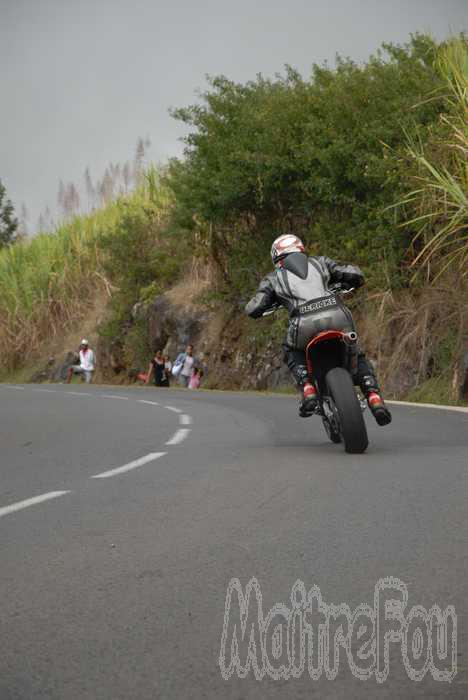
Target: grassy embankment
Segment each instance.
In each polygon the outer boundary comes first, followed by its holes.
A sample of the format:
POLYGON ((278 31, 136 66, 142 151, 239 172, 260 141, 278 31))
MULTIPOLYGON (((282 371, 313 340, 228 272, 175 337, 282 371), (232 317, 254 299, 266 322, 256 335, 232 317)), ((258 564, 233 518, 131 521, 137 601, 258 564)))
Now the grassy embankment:
POLYGON ((161 185, 155 171, 150 169, 143 184, 132 194, 121 198, 103 209, 62 224, 54 233, 44 234, 0 250, 0 378, 24 379, 58 347, 62 347, 64 336, 70 332, 82 333, 81 324, 95 310, 97 299, 102 306, 103 298, 108 300, 110 318, 119 321, 129 306, 139 300, 141 290, 150 285, 153 291, 157 290, 157 280, 165 281, 158 264, 171 245, 167 239, 162 247, 158 245, 171 204, 171 196, 167 188, 161 185))

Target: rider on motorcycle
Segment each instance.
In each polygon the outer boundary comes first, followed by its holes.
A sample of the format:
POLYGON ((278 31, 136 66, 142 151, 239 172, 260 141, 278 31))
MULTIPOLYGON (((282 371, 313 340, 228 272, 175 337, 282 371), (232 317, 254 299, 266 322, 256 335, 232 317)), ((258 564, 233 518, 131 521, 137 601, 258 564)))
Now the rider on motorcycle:
MULTIPOLYGON (((336 282, 352 287, 361 287, 364 283, 364 276, 358 267, 350 265, 341 265, 325 256, 307 257, 302 241, 298 237, 286 234, 280 236, 272 244, 271 255, 275 270, 267 275, 261 282, 255 296, 250 300, 245 309, 247 314, 253 318, 258 318, 266 311, 278 305, 287 308, 289 315, 289 328, 283 347, 285 362, 289 368, 302 395, 299 410, 300 416, 305 417, 312 415, 317 407, 316 391, 309 376, 306 364, 305 347, 312 336, 326 328, 329 321, 324 310, 317 315, 310 314, 300 315, 297 311, 299 307, 307 302, 332 296, 328 286, 336 282)), ((373 369, 363 352, 359 350, 356 373, 352 380, 360 387, 378 424, 385 425, 391 422, 391 415, 381 396, 380 389, 373 369)), ((342 316, 340 322, 343 328, 354 330, 354 322, 350 311, 342 305, 339 312, 342 316)))

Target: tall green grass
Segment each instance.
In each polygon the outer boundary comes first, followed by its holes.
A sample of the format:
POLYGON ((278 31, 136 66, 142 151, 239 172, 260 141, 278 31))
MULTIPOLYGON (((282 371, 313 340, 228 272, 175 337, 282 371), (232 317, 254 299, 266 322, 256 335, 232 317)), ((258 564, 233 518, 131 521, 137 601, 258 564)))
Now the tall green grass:
POLYGON ((462 365, 467 336, 468 280, 468 39, 461 34, 438 47, 434 66, 443 80, 443 87, 426 99, 444 98, 444 109, 424 144, 414 138, 408 140, 407 149, 410 185, 416 186, 396 206, 404 206, 408 214, 403 227, 416 229, 407 257, 412 272, 410 288, 395 301, 390 293, 383 296, 379 341, 385 360, 385 375, 390 377, 408 364, 408 358, 412 358, 415 386, 407 398, 416 400, 459 403, 461 399, 456 379, 458 368, 462 365))
POLYGON ((57 335, 73 325, 86 314, 96 295, 102 289, 112 294, 112 286, 105 276, 105 257, 109 251, 101 249, 100 242, 111 235, 118 235, 119 223, 130 208, 150 210, 159 222, 172 203, 170 194, 160 183, 157 171, 150 168, 142 184, 136 192, 86 216, 76 217, 73 221, 63 224, 53 233, 41 234, 33 238, 0 250, 0 365, 8 371, 19 367, 36 352, 44 341, 57 335))
POLYGON ((417 182, 419 186, 409 194, 405 201, 416 214, 410 223, 418 226, 419 230, 413 241, 414 258, 412 262, 415 277, 422 273, 427 281, 436 281, 446 272, 458 274, 463 277, 468 277, 468 38, 462 35, 448 41, 438 49, 436 67, 445 83, 444 97, 447 111, 441 117, 440 134, 424 147, 413 140, 409 142, 408 153, 418 170, 417 182))

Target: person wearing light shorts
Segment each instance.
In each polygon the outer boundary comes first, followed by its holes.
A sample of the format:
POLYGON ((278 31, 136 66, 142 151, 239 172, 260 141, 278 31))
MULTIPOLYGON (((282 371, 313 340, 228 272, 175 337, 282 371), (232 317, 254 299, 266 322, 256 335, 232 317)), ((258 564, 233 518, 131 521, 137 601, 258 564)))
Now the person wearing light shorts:
POLYGON ((73 365, 68 368, 67 375, 67 383, 70 383, 73 374, 78 374, 83 375, 86 383, 91 383, 95 367, 95 356, 86 339, 82 339, 80 346, 79 354, 80 364, 78 365, 73 365))
POLYGON ((186 389, 188 387, 192 374, 193 369, 198 366, 198 361, 193 355, 193 345, 188 344, 184 353, 180 353, 175 362, 174 365, 182 366, 178 375, 178 383, 186 389))

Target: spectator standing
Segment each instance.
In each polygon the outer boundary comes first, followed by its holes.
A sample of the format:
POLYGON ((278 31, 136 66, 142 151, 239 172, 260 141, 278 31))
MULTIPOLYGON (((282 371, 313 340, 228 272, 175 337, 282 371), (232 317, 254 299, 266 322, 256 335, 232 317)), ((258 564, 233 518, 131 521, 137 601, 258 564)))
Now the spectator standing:
POLYGON ((79 374, 83 376, 87 384, 92 381, 92 377, 95 370, 95 356, 86 339, 81 340, 79 352, 79 364, 73 365, 68 368, 66 382, 70 384, 73 374, 79 374))
POLYGON ((166 367, 166 363, 161 350, 158 350, 151 361, 149 367, 147 375, 146 384, 148 384, 152 375, 154 376, 154 385, 160 387, 169 387, 169 382, 168 373, 166 367))
POLYGON ((186 348, 185 352, 179 354, 174 364, 174 367, 180 367, 180 371, 178 373, 178 380, 180 385, 187 388, 189 384, 193 369, 198 367, 198 361, 193 354, 193 345, 189 344, 186 348))

